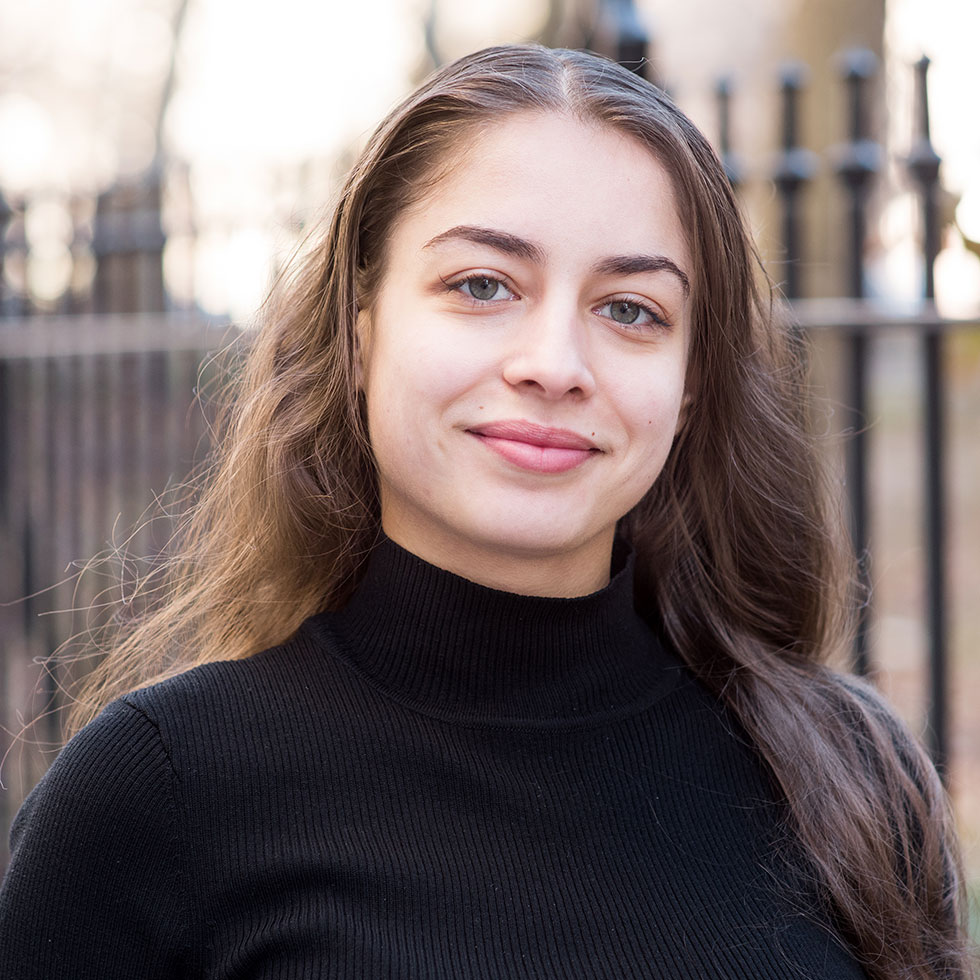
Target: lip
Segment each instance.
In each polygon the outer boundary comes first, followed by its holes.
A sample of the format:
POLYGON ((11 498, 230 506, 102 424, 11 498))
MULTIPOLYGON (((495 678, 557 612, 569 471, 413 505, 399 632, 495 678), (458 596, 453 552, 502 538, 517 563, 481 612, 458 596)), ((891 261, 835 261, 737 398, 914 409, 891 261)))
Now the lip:
POLYGON ((490 449, 513 465, 528 471, 542 473, 564 473, 576 468, 601 451, 593 442, 571 430, 544 426, 525 420, 514 420, 482 424, 466 430, 490 449))

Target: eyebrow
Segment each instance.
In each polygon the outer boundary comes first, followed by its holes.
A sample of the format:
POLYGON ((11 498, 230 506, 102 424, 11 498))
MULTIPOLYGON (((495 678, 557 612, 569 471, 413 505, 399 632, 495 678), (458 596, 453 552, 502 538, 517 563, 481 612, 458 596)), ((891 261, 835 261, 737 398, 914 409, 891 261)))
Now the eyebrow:
POLYGON ((422 248, 429 248, 453 240, 464 240, 488 246, 500 252, 529 260, 539 264, 544 263, 545 253, 539 246, 527 240, 506 232, 470 225, 462 225, 453 227, 429 240, 422 248))
MULTIPOLYGON (((424 249, 455 240, 467 241, 487 246, 497 251, 543 265, 546 256, 544 250, 535 243, 510 233, 474 225, 459 225, 442 232, 425 243, 424 249)), ((625 275, 665 271, 675 276, 680 282, 687 297, 690 293, 690 281, 685 272, 668 257, 661 255, 633 254, 608 257, 600 260, 594 265, 592 271, 600 275, 625 275)))
POLYGON ((658 255, 635 254, 631 255, 614 256, 601 260, 593 267, 593 271, 601 275, 629 275, 641 273, 666 271, 675 276, 680 282, 686 297, 690 295, 690 281, 685 272, 674 262, 666 256, 658 255))

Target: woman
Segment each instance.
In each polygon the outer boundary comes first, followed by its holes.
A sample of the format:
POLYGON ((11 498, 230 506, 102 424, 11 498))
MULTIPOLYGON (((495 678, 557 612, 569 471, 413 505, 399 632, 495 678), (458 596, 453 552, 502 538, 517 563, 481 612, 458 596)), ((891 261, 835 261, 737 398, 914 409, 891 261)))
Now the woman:
POLYGON ((486 49, 439 71, 381 124, 347 181, 326 238, 281 295, 251 353, 211 481, 197 505, 163 599, 120 638, 76 711, 85 723, 25 805, 13 829, 13 858, 0 900, 1 977, 967 977, 953 836, 939 783, 921 752, 871 691, 821 666, 840 636, 838 533, 823 506, 796 366, 753 283, 753 254, 719 163, 701 135, 660 93, 623 69, 591 55, 526 46, 486 49))

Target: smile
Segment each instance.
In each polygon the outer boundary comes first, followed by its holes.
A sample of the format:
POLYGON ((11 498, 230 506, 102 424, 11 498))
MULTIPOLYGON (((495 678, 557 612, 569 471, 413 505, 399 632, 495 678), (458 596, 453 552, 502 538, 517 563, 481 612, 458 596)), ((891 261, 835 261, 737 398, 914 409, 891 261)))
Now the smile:
POLYGON ((496 422, 465 430, 507 461, 521 469, 542 473, 561 473, 569 471, 584 463, 593 455, 602 452, 591 442, 573 431, 546 427, 523 420, 496 422))

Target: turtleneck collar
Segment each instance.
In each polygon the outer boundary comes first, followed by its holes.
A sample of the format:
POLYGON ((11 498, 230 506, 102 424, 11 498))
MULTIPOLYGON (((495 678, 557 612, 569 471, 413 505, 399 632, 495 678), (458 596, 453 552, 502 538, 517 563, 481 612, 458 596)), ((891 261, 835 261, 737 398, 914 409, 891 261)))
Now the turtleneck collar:
POLYGON ((655 634, 633 609, 633 558, 627 554, 605 589, 580 598, 529 597, 490 589, 435 567, 385 538, 372 553, 365 576, 346 608, 321 620, 334 635, 342 657, 391 698, 423 712, 453 720, 488 724, 534 726, 591 725, 640 711, 673 689, 679 680, 679 662, 662 648, 655 634))

